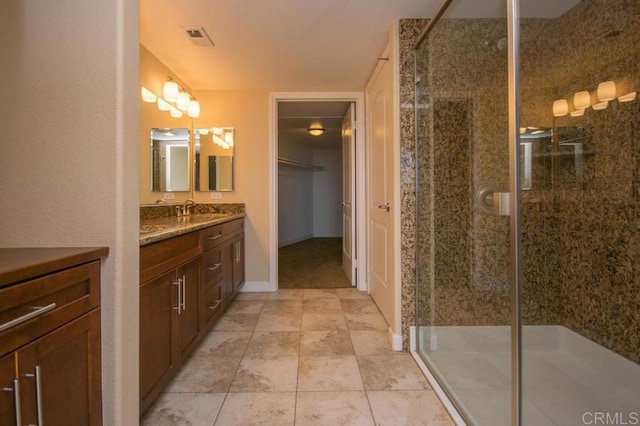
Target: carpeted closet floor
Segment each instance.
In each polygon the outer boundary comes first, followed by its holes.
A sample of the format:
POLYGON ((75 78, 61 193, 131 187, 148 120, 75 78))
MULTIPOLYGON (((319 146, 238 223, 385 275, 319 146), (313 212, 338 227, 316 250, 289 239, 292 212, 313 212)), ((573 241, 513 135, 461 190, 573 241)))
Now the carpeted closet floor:
POLYGON ((352 287, 342 267, 342 238, 313 238, 304 241, 280 248, 278 270, 280 289, 326 288, 341 288, 352 287))

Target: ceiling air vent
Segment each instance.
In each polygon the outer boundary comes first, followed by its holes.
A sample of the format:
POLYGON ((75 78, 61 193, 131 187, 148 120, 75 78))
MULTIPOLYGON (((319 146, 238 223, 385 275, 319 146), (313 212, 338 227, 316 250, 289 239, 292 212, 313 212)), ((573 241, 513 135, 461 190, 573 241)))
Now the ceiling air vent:
POLYGON ((196 45, 202 47, 214 46, 214 44, 206 32, 203 27, 182 27, 183 30, 191 41, 196 45))

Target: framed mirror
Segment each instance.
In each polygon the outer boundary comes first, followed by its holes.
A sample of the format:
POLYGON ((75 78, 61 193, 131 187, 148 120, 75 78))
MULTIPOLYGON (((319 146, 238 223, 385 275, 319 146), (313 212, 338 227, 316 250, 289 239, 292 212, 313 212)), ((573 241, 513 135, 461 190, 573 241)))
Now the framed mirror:
POLYGON ((151 190, 155 192, 178 192, 190 190, 189 180, 189 129, 185 128, 153 128, 151 131, 151 190))
POLYGON ((234 190, 234 127, 212 127, 210 128, 196 128, 194 132, 195 146, 195 167, 194 174, 195 186, 196 191, 205 191, 228 192, 234 190))

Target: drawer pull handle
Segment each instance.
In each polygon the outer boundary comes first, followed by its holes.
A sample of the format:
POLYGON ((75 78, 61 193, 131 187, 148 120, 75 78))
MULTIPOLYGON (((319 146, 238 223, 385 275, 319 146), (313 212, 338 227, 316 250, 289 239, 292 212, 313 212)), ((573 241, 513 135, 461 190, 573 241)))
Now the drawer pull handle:
POLYGON ((222 302, 222 300, 217 300, 214 305, 208 306, 208 309, 212 310, 216 310, 218 307, 222 302))
POLYGON ((42 395, 41 372, 41 367, 38 365, 36 365, 34 371, 35 374, 25 374, 25 377, 34 378, 36 387, 36 408, 37 422, 37 426, 43 426, 43 418, 42 395))
POLYGON ((207 268, 208 270, 213 272, 214 271, 215 271, 222 266, 222 263, 217 263, 212 266, 207 268))
POLYGON ((222 233, 220 233, 214 236, 211 236, 207 237, 208 242, 209 241, 213 241, 217 239, 222 237, 222 233))
POLYGON ((186 278, 184 274, 182 277, 182 310, 185 311, 186 309, 186 278))
POLYGON ((182 306, 183 308, 182 299, 182 294, 183 296, 182 289, 182 284, 183 286, 182 278, 177 279, 179 280, 173 281, 173 285, 177 285, 177 307, 172 308, 178 311, 179 316, 182 312, 182 306))
POLYGON ((43 314, 56 308, 56 303, 52 303, 46 306, 35 308, 36 310, 22 316, 0 325, 0 332, 2 332, 29 320, 43 314))
POLYGON ((2 390, 6 392, 14 392, 14 400, 15 422, 16 426, 22 426, 21 413, 21 406, 20 399, 21 401, 20 390, 20 383, 18 379, 13 379, 13 388, 3 388, 2 390))

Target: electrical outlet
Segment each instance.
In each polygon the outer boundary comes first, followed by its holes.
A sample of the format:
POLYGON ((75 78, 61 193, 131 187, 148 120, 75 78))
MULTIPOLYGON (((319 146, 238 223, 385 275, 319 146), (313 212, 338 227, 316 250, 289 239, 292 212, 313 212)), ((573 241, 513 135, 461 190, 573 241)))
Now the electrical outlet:
POLYGON ((221 200, 222 198, 222 193, 218 192, 212 192, 211 195, 211 199, 217 200, 221 200))
POLYGON ((171 200, 175 199, 175 193, 164 193, 164 197, 162 197, 166 200, 171 200))

